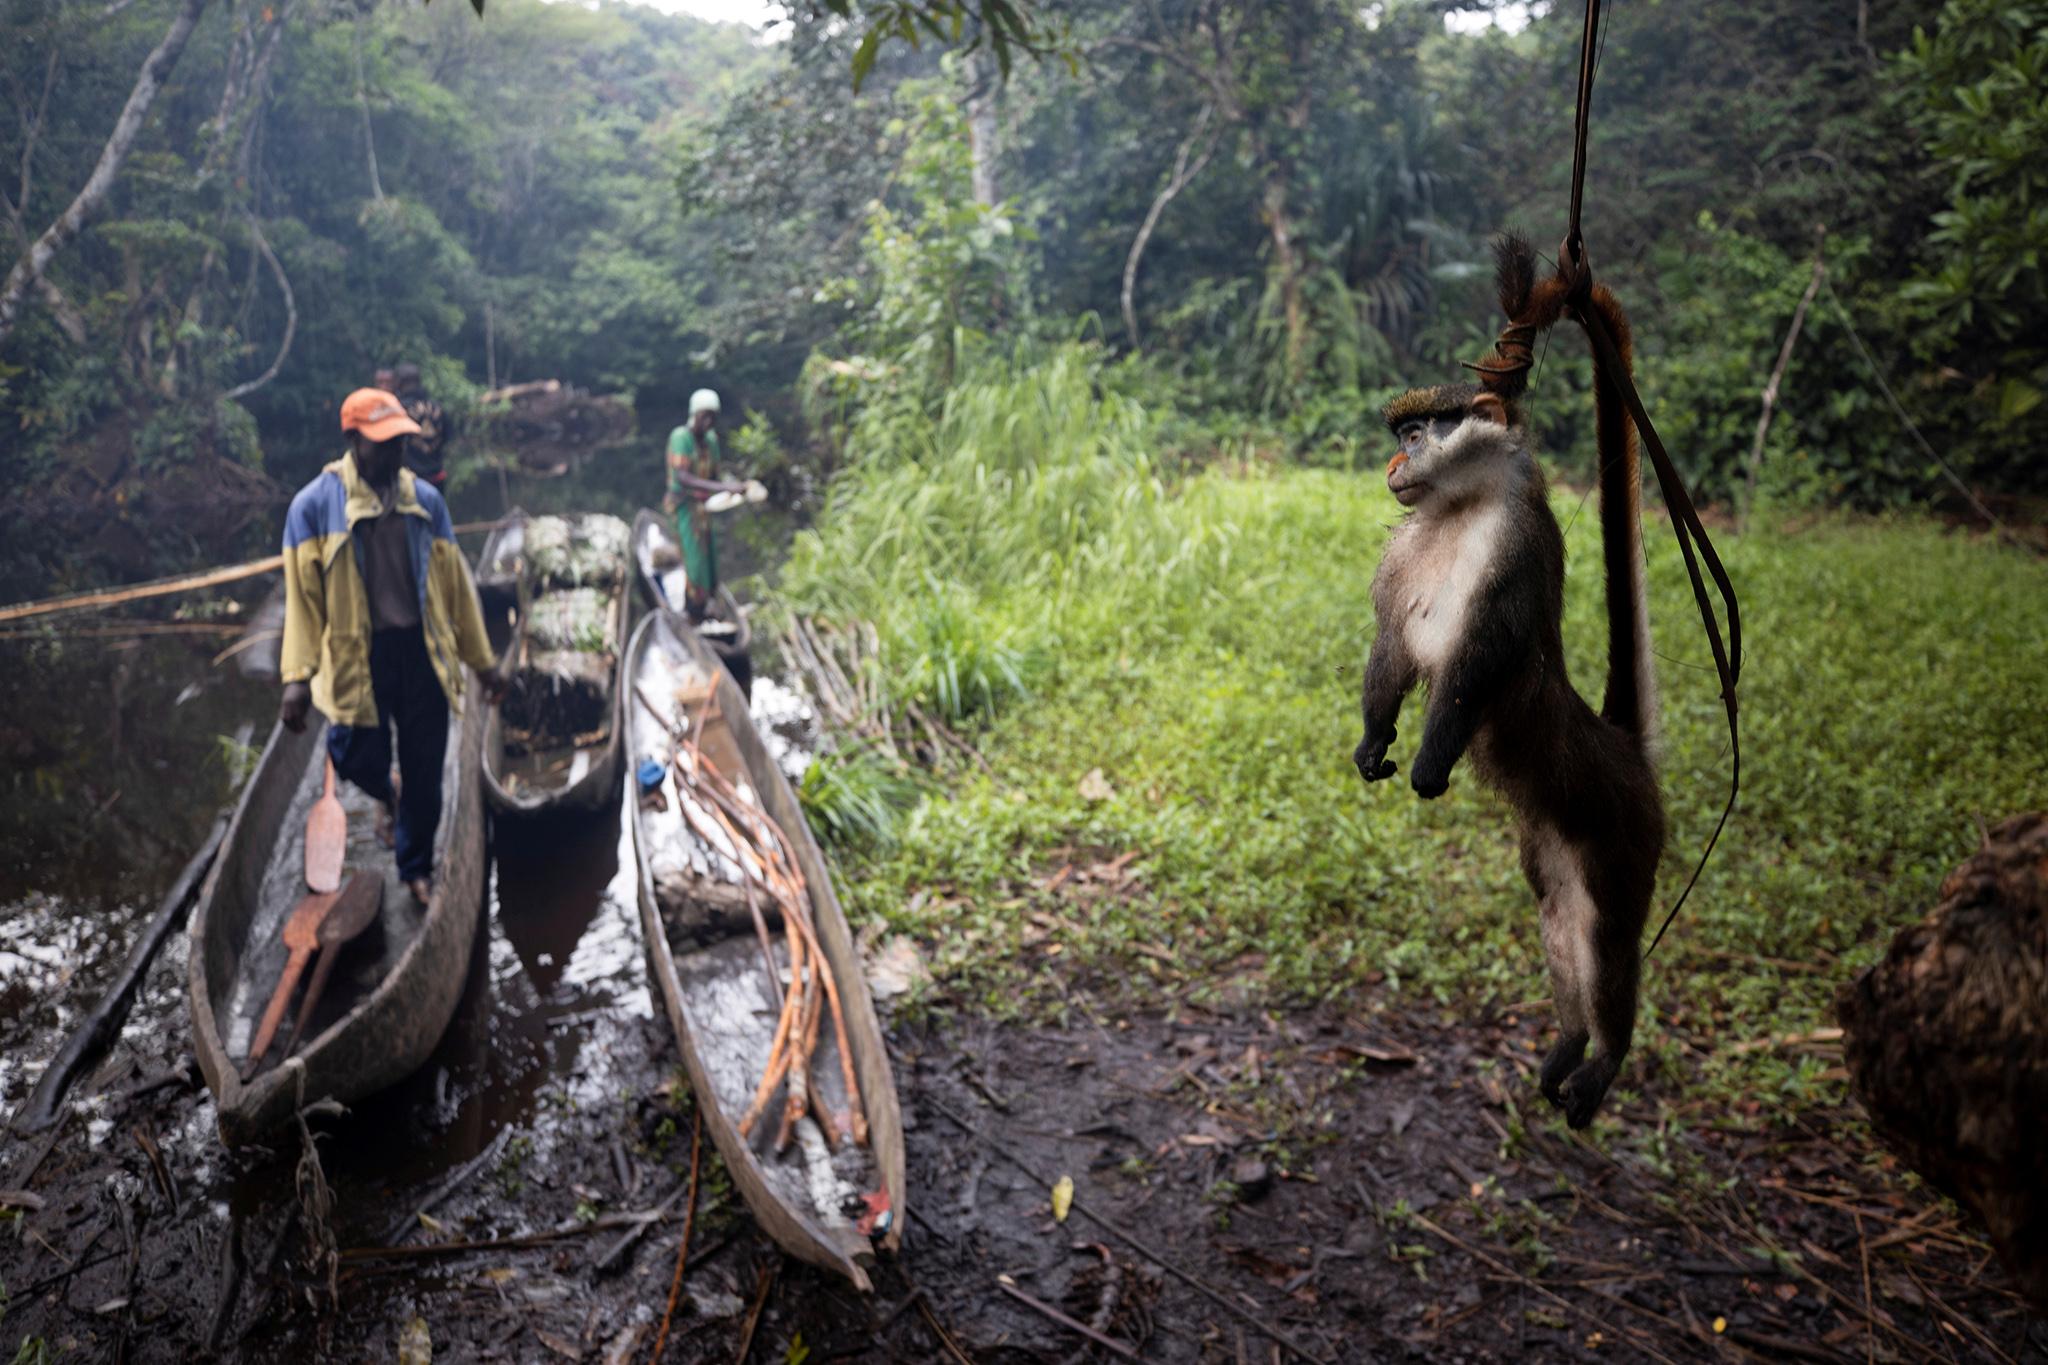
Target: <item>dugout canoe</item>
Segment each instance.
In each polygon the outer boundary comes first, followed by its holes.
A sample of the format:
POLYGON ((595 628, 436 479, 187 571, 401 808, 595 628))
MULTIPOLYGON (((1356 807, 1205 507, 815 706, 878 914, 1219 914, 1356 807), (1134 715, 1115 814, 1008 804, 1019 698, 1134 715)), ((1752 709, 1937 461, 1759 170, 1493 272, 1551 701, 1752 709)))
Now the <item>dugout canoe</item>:
MULTIPOLYGON (((466 971, 483 904, 485 838, 476 772, 486 710, 472 675, 460 717, 452 717, 443 768, 443 816, 436 837, 435 889, 428 905, 420 908, 398 877, 392 855, 375 841, 373 802, 341 783, 348 818, 347 871, 381 871, 385 886, 379 920, 341 951, 331 978, 303 1038, 293 1040, 289 1060, 274 1060, 245 1084, 239 1074, 262 1012, 287 957, 280 930, 304 892, 304 835, 307 811, 324 786, 326 724, 314 711, 303 734, 276 726, 243 792, 190 922, 188 982, 195 1053, 216 1102, 221 1136, 232 1147, 258 1138, 288 1119, 299 1104, 330 1097, 345 1104, 374 1093, 410 1075, 431 1053, 452 1019, 467 979, 466 971)), ((311 971, 303 976, 284 1019, 295 1019, 311 971)), ((273 1059, 283 1058, 284 1041, 271 1050, 273 1059)))
MULTIPOLYGON (((619 664, 631 615, 631 591, 621 581, 607 630, 612 645, 603 733, 589 743, 552 748, 535 754, 511 754, 503 709, 493 707, 484 723, 481 770, 484 799, 495 814, 523 817, 568 810, 597 810, 616 797, 622 748, 617 716, 619 664)), ((516 509, 505 516, 479 556, 477 581, 487 617, 510 610, 511 624, 503 643, 492 633, 508 683, 515 681, 527 652, 526 626, 536 596, 526 556, 527 514, 516 509)), ((633 571, 621 564, 620 580, 633 571)))
POLYGON ((514 639, 523 607, 523 559, 525 528, 528 516, 522 509, 513 508, 500 519, 485 541, 476 561, 475 581, 491 642, 502 662, 514 639))
MULTIPOLYGON (((632 546, 642 601, 653 610, 677 613, 683 620, 683 590, 687 583, 680 542, 669 519, 652 510, 642 508, 634 519, 632 546)), ((713 598, 707 618, 693 627, 732 673, 744 694, 751 694, 752 673, 751 660, 752 631, 748 616, 727 587, 721 585, 713 598)))
MULTIPOLYGON (((780 995, 737 887, 727 884, 724 893, 682 819, 672 770, 663 779, 667 811, 647 810, 630 783, 627 801, 636 862, 638 906, 652 972, 709 1132, 735 1185, 760 1225, 788 1254, 840 1273, 864 1292, 872 1287, 863 1263, 873 1251, 897 1248, 905 1214, 903 1129, 894 1080, 860 956, 832 887, 831 877, 790 786, 765 748, 737 686, 710 649, 678 614, 656 611, 644 616, 629 645, 622 709, 629 755, 664 760, 673 746, 669 725, 684 713, 677 698, 717 693, 716 714, 698 739, 705 755, 772 818, 792 847, 808 887, 811 915, 840 992, 854 1067, 869 1125, 869 1145, 827 1148, 817 1127, 806 1119, 785 1154, 771 1150, 776 1123, 762 1123, 749 1140, 737 1128, 767 1061, 776 1019, 769 1002, 780 995), (871 1239, 856 1229, 865 1196, 886 1191, 891 1212, 885 1231, 871 1239), (649 707, 674 708, 658 718, 649 707)), ((813 1094, 834 1111, 846 1107, 836 1031, 827 1021, 814 1058, 813 1094)), ((787 955, 778 932, 774 948, 778 972, 787 973, 787 955)))

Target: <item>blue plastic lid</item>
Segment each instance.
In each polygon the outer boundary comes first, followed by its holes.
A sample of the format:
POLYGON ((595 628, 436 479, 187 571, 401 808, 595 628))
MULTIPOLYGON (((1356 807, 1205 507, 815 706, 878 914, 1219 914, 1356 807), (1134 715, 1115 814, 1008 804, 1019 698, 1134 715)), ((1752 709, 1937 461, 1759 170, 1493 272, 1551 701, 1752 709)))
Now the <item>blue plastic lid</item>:
POLYGON ((644 790, 650 790, 660 786, 665 772, 665 765, 653 758, 643 758, 637 766, 636 775, 640 787, 644 790))

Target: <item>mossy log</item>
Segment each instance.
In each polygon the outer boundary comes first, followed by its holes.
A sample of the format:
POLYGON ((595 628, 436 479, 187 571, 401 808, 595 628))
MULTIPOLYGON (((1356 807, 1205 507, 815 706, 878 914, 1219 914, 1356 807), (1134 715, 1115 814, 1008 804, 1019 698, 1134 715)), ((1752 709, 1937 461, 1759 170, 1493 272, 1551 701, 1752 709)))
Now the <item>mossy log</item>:
POLYGON ((1983 847, 1943 882, 1938 907, 1895 937, 1884 958, 1844 987, 1837 1002, 1852 1085, 1880 1136, 1917 1172, 1982 1218, 1998 1253, 2036 1309, 2048 1314, 2048 812, 2011 818, 1990 832, 1983 847))

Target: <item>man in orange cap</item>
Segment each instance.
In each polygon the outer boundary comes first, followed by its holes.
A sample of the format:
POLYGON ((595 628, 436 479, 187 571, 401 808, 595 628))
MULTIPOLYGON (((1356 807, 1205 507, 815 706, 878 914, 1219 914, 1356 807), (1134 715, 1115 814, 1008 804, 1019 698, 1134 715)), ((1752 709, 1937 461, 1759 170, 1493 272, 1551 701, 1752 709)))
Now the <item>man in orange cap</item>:
POLYGON ((450 710, 462 706, 466 666, 476 670, 486 700, 495 703, 504 693, 466 560, 455 543, 450 516, 440 492, 402 467, 406 437, 420 431, 393 393, 375 388, 356 390, 342 403, 341 424, 349 449, 293 498, 284 534, 285 616, 281 655, 280 723, 299 733, 315 705, 330 722, 326 743, 338 773, 381 804, 379 834, 395 847, 399 872, 422 905, 430 897, 450 710), (396 724, 400 783, 392 784, 390 725, 396 724))

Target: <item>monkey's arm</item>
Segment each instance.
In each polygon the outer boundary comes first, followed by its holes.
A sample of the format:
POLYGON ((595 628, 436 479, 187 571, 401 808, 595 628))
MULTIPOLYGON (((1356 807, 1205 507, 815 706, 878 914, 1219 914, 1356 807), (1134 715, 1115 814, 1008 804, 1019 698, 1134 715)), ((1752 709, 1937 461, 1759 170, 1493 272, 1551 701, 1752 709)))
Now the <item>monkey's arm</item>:
POLYGON ((1411 766, 1411 784, 1419 796, 1430 800, 1446 792, 1452 767, 1463 756, 1496 697, 1530 655, 1533 616, 1530 603, 1517 601, 1505 575, 1486 596, 1476 616, 1476 629, 1469 630, 1441 675, 1432 681, 1422 740, 1411 766))
POLYGON ((1417 673, 1399 629, 1383 625, 1377 634, 1365 669, 1362 692, 1363 736, 1354 753, 1354 761, 1365 781, 1369 783, 1392 777, 1397 769, 1385 756, 1396 735, 1396 721, 1404 699, 1416 682, 1417 673))

